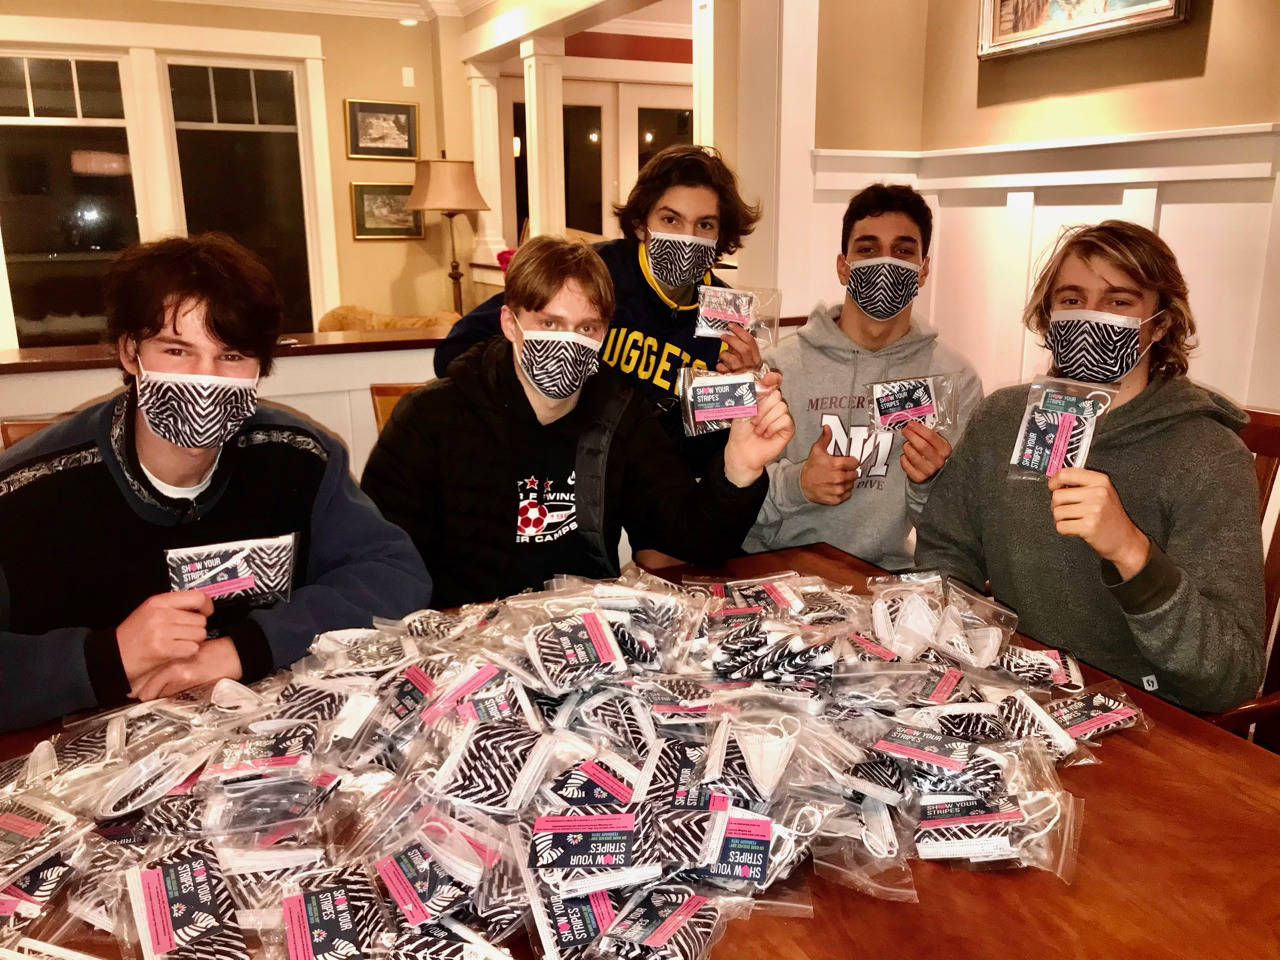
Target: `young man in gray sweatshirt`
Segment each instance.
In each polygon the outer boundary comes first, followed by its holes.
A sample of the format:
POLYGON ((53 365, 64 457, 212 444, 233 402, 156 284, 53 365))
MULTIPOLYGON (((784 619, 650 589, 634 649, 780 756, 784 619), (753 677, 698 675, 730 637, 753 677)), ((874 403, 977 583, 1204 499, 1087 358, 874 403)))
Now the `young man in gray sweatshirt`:
POLYGON ((951 445, 982 398, 981 382, 965 359, 937 341, 937 334, 911 315, 914 297, 928 277, 932 216, 923 198, 908 186, 876 184, 852 197, 843 219, 836 273, 846 291, 841 307, 817 309, 798 333, 765 353, 764 360, 783 374, 792 388, 791 410, 797 429, 779 461, 769 466, 769 494, 743 548, 755 552, 824 541, 886 569, 899 570, 912 565, 911 527, 927 499, 932 481, 951 454, 951 445), (867 404, 868 386, 879 381, 917 378, 934 374, 952 374, 954 386, 951 414, 956 424, 940 432, 913 421, 900 432, 876 432, 867 404))
POLYGON ((1224 711, 1257 693, 1264 665, 1262 551, 1257 487, 1251 455, 1237 433, 1248 419, 1235 404, 1191 382, 1186 375, 1195 333, 1185 282, 1171 250, 1155 233, 1129 222, 1108 221, 1068 232, 1038 279, 1023 318, 1028 328, 1047 339, 1055 375, 1093 383, 1115 383, 1120 391, 1096 429, 1084 468, 1062 468, 1046 482, 1009 478, 1008 471, 1028 395, 1027 385, 998 390, 982 404, 933 491, 918 528, 917 562, 981 587, 989 581, 993 596, 1019 612, 1019 629, 1045 644, 1070 649, 1086 662, 1193 710, 1224 711))

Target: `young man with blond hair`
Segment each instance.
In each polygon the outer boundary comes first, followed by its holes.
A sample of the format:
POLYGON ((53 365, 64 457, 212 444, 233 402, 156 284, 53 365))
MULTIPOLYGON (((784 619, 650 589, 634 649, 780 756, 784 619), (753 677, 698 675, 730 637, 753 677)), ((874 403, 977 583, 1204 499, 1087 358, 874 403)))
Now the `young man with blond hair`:
POLYGON ((650 407, 621 375, 598 361, 614 309, 614 289, 604 261, 586 244, 545 236, 527 241, 510 263, 501 315, 501 334, 471 348, 449 366, 449 375, 414 391, 399 402, 368 461, 361 485, 386 516, 411 534, 435 580, 434 605, 442 607, 486 600, 538 586, 557 573, 606 578, 617 574, 620 530, 643 530, 652 546, 696 562, 716 564, 734 552, 753 520, 768 487, 763 468, 784 447, 794 428, 775 373, 761 382, 756 416, 734 420, 722 455, 716 457, 700 484, 681 460, 650 407))
POLYGON ((1045 339, 1054 359, 1050 373, 1079 381, 1116 384, 1119 392, 1094 434, 1085 468, 1061 468, 1045 484, 1006 477, 1027 398, 1027 386, 1000 389, 983 403, 933 490, 918 528, 917 565, 937 568, 980 588, 989 581, 994 597, 1018 611, 1021 629, 1040 642, 1072 650, 1085 661, 1190 709, 1221 712, 1256 694, 1263 671, 1262 553, 1256 483, 1251 455, 1238 435, 1248 418, 1235 404, 1187 379, 1196 330, 1185 281, 1171 250, 1154 232, 1125 221, 1111 220, 1067 231, 1037 281, 1024 315, 1025 326, 1045 339))

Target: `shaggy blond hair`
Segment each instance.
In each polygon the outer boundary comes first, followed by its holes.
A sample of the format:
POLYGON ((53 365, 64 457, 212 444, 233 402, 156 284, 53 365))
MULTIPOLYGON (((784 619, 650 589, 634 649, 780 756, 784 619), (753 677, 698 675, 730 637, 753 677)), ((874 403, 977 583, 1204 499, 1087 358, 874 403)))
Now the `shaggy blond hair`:
POLYGON ((1150 346, 1150 369, 1152 377, 1170 378, 1188 373, 1190 352, 1197 346, 1195 323, 1188 300, 1188 287, 1171 249, 1157 234, 1137 224, 1120 220, 1107 220, 1095 225, 1075 226, 1064 231, 1048 261, 1037 278, 1023 316, 1026 327, 1043 338, 1048 332, 1055 279, 1067 257, 1074 255, 1086 261, 1097 255, 1126 274, 1141 288, 1154 291, 1158 297, 1157 310, 1162 311, 1153 322, 1157 331, 1164 330, 1164 336, 1150 346))

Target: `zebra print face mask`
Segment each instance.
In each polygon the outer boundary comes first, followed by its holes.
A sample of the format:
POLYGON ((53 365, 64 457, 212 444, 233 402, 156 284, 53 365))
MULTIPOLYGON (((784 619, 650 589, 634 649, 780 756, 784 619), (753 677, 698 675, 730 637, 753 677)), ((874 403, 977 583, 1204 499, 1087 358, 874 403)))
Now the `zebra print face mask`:
POLYGON ((602 341, 571 332, 523 330, 523 343, 518 351, 520 366, 532 386, 541 394, 551 400, 562 400, 574 395, 599 368, 599 353, 602 341))
POLYGON ((660 233, 650 231, 646 243, 646 253, 650 271, 655 279, 665 286, 671 288, 682 287, 702 279, 716 260, 716 244, 711 240, 690 235, 660 233))
POLYGON ((159 437, 177 446, 187 448, 218 448, 231 439, 256 410, 258 378, 233 378, 205 375, 149 372, 144 370, 138 356, 137 402, 149 428, 159 437))
POLYGON ((1096 310, 1052 310, 1046 345, 1052 353, 1055 367, 1062 376, 1075 380, 1093 383, 1114 383, 1120 381, 1137 366, 1146 351, 1139 351, 1140 327, 1160 315, 1160 311, 1145 320, 1096 310))
POLYGON ((891 257, 879 257, 870 259, 849 261, 849 278, 846 289, 854 303, 874 321, 887 322, 900 313, 914 300, 918 293, 921 265, 891 257))

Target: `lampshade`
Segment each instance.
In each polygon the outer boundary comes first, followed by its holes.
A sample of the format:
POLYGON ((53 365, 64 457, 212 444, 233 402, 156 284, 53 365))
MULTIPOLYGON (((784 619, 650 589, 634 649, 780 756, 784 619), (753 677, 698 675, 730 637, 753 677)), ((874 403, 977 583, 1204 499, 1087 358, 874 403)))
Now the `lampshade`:
POLYGON ((451 211, 490 210, 479 191, 475 179, 473 161, 438 160, 417 160, 414 186, 405 206, 409 209, 451 211))

